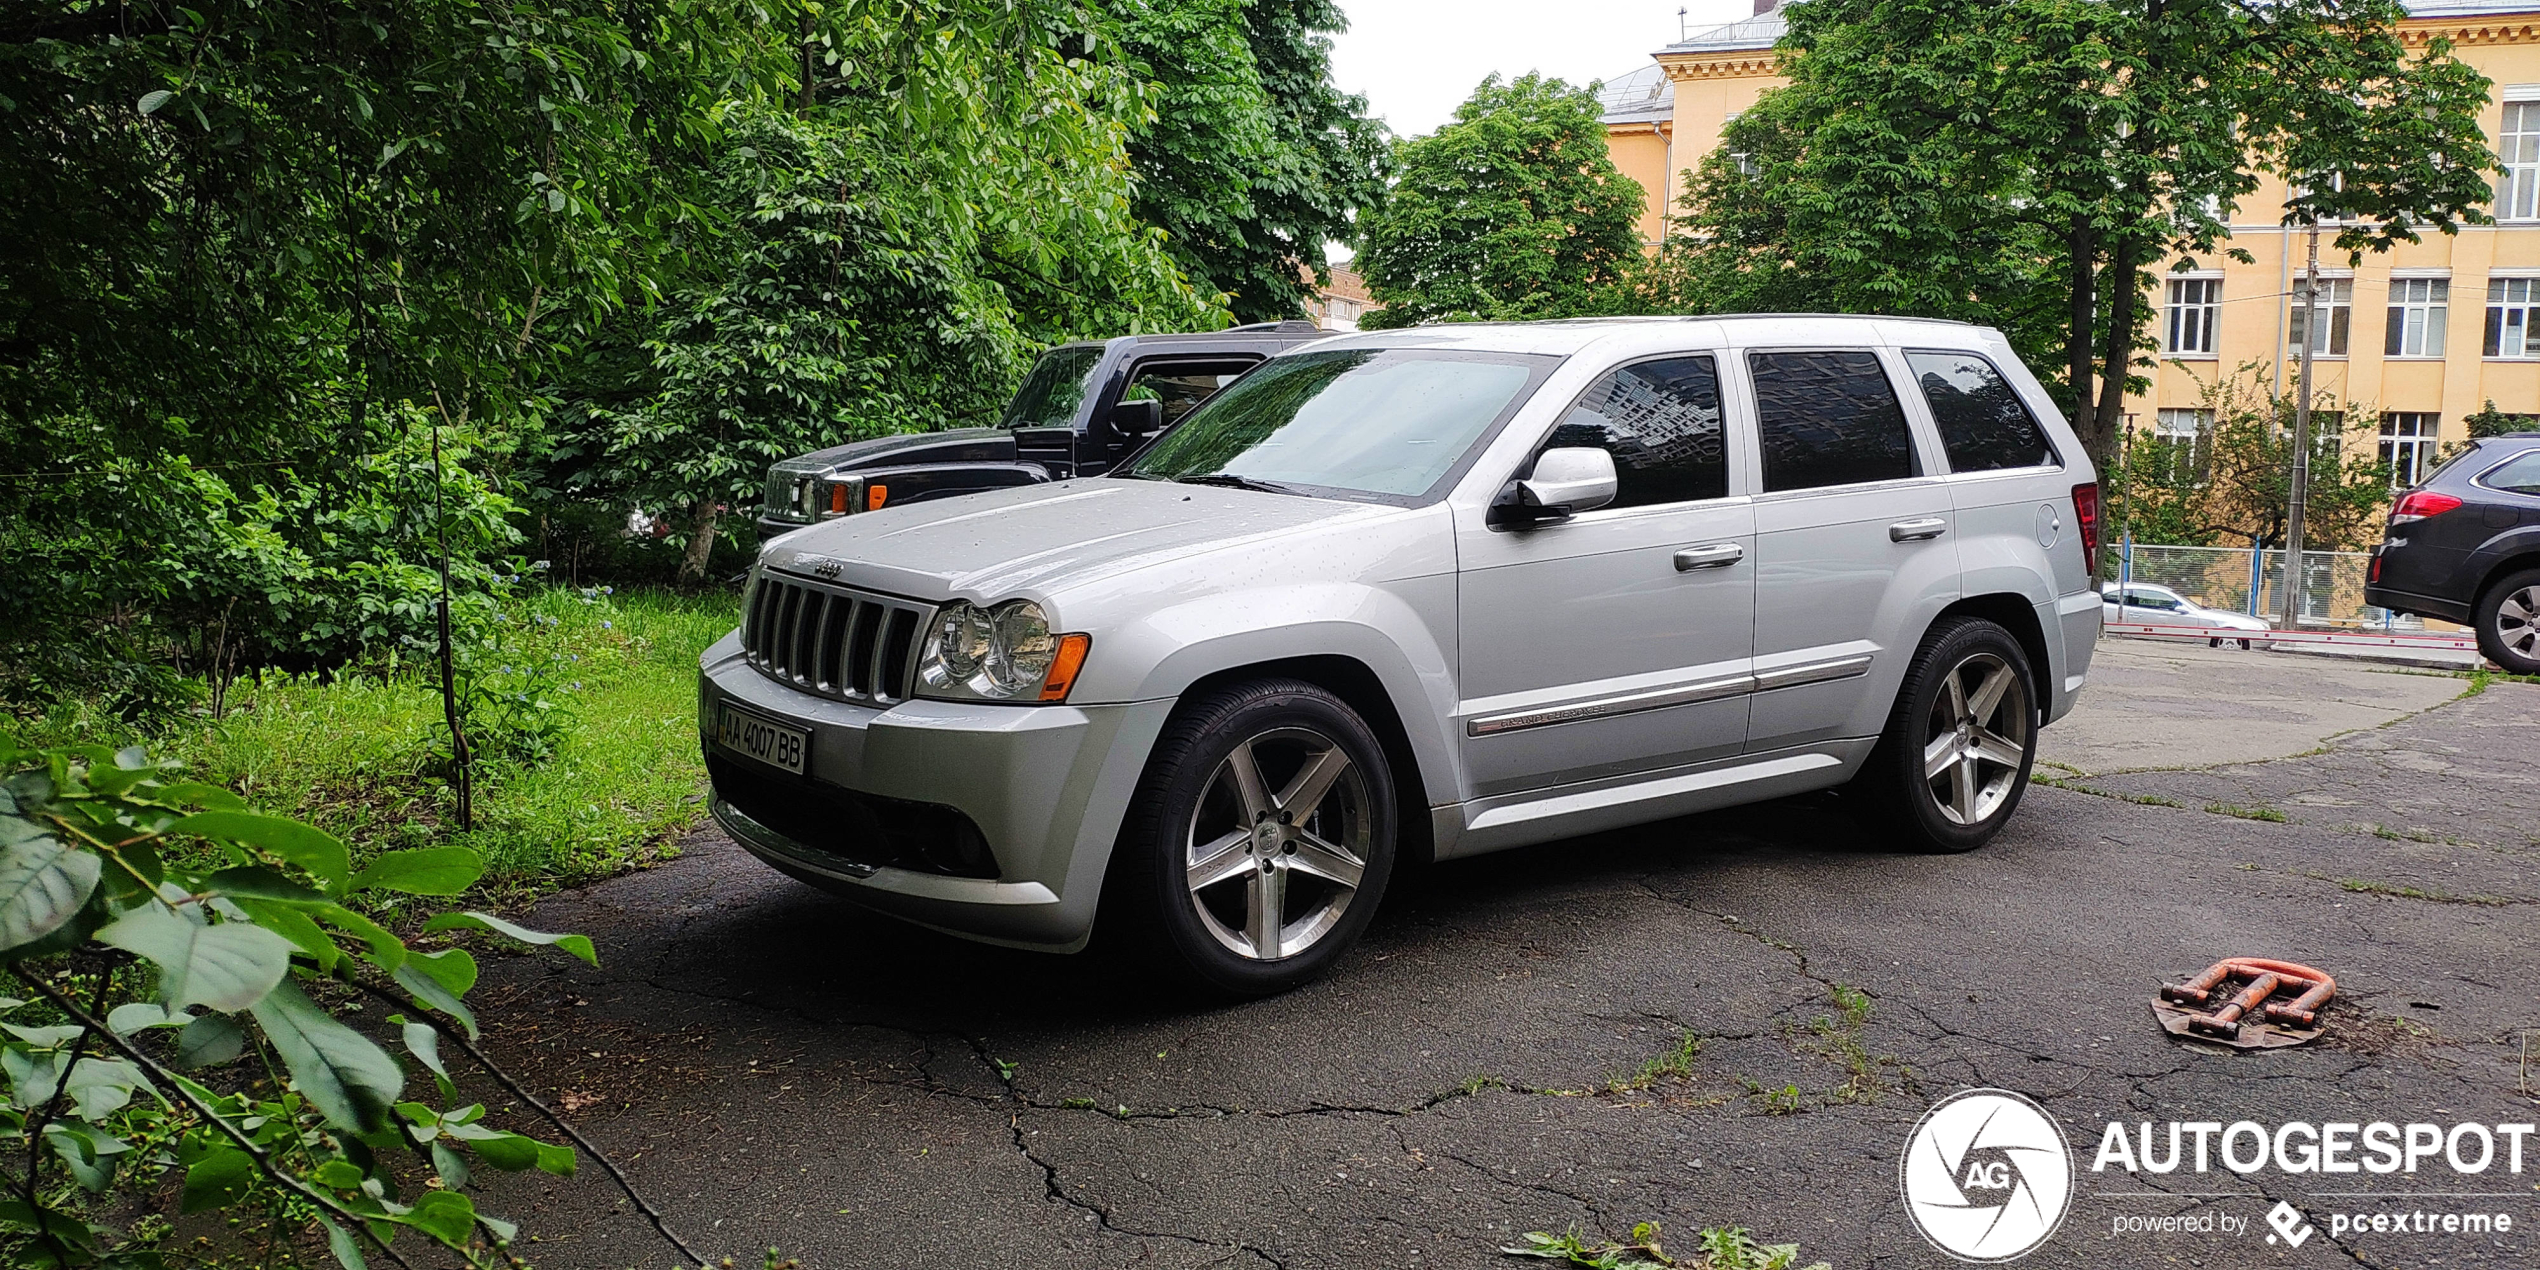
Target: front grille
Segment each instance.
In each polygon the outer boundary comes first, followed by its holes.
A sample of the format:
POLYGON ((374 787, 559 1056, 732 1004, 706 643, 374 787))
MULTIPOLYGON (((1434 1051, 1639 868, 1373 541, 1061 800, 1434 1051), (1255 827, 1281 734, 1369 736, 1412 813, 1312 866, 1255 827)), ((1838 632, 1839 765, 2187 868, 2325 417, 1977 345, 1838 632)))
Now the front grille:
POLYGON ((944 805, 885 798, 770 772, 710 752, 705 760, 716 795, 743 815, 813 853, 853 867, 892 867, 955 877, 996 878, 999 866, 977 825, 960 810, 944 805))
POLYGON ((797 579, 761 571, 741 626, 746 659, 758 671, 796 688, 837 699, 872 704, 892 704, 910 695, 918 639, 932 606, 797 579))

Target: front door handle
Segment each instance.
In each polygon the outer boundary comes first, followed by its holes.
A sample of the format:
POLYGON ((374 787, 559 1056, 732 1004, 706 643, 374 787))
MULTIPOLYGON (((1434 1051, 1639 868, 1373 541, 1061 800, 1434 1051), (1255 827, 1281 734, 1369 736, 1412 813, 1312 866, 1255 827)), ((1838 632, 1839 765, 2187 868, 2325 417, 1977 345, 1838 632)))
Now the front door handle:
POLYGON ((1729 566, 1742 559, 1743 551, 1741 544, 1732 542, 1697 546, 1677 551, 1673 557, 1674 568, 1680 572, 1729 566))
POLYGON ((1890 525, 1888 530, 1891 541, 1900 543, 1910 541, 1934 539, 1946 532, 1949 523, 1943 517, 1928 517, 1897 522, 1890 525))

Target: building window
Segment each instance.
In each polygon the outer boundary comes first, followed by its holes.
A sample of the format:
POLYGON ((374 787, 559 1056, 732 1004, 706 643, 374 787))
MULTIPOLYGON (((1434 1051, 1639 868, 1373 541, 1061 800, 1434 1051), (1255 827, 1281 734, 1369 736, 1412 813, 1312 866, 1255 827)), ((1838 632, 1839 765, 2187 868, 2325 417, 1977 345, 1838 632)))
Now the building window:
POLYGON ((2391 280, 2384 354, 2390 356, 2441 358, 2444 354, 2444 330, 2448 316, 2448 280, 2415 278, 2391 280))
POLYGON ((2540 217, 2540 102, 2510 102, 2505 105, 2499 149, 2500 166, 2505 174, 2497 186, 2496 215, 2501 219, 2528 219, 2540 217))
POLYGON ((2221 279, 2200 278, 2170 280, 2165 350, 2174 355, 2212 355, 2215 351, 2215 329, 2219 314, 2221 279))
MULTIPOLYGON (((2323 279, 2319 284, 2316 304, 2321 316, 2320 330, 2311 343, 2314 356, 2343 357, 2348 354, 2351 321, 2352 281, 2323 279)), ((2309 308, 2305 303, 2301 282, 2296 281, 2291 302, 2288 348, 2298 351, 2302 346, 2309 308)))
POLYGON ((2407 488, 2415 485, 2433 469, 2440 415, 2435 412, 2392 412, 2383 414, 2379 445, 2379 459, 2391 467, 2393 488, 2407 488))
POLYGON ((2491 358, 2540 358, 2540 278, 2492 279, 2489 285, 2482 353, 2491 358))
POLYGON ((2164 408, 2157 411, 2155 423, 2155 435, 2162 440, 2175 442, 2192 440, 2204 434, 2211 425, 2214 411, 2206 409, 2186 409, 2164 408))

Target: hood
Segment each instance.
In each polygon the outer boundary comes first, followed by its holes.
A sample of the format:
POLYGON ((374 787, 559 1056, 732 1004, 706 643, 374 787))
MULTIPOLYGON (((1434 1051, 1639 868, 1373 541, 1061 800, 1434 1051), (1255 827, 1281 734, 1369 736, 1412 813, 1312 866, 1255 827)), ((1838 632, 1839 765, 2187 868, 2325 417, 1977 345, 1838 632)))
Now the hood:
POLYGON ((1143 480, 1092 478, 998 490, 844 517, 784 535, 770 542, 760 558, 772 566, 806 574, 833 563, 839 582, 929 600, 964 598, 985 602, 1050 591, 1158 564, 1184 564, 1207 554, 1242 551, 1319 526, 1399 516, 1401 508, 1229 488, 1143 480))
POLYGON ((1017 458, 1016 441, 1011 431, 993 427, 975 427, 932 432, 893 435, 845 443, 783 460, 772 466, 771 473, 794 476, 829 473, 843 468, 867 468, 914 462, 982 462, 1009 461, 1017 458))

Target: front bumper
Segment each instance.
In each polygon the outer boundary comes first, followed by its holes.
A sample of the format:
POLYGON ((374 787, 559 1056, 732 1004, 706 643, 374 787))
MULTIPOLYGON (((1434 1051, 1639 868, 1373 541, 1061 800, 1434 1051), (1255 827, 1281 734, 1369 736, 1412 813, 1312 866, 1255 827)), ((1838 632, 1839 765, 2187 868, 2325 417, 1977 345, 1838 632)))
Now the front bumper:
POLYGON ((1171 708, 1171 701, 1085 706, 992 705, 915 700, 880 709, 800 694, 756 672, 743 660, 737 632, 719 641, 701 657, 700 734, 706 751, 723 763, 749 766, 760 798, 769 784, 798 786, 810 800, 824 788, 882 799, 952 808, 974 824, 994 859, 993 877, 967 877, 868 863, 786 837, 717 794, 712 813, 737 842, 782 871, 904 919, 964 937, 1050 951, 1075 951, 1090 935, 1104 870, 1147 755, 1171 708), (714 719, 726 700, 811 731, 804 778, 793 777, 713 744, 714 719))

